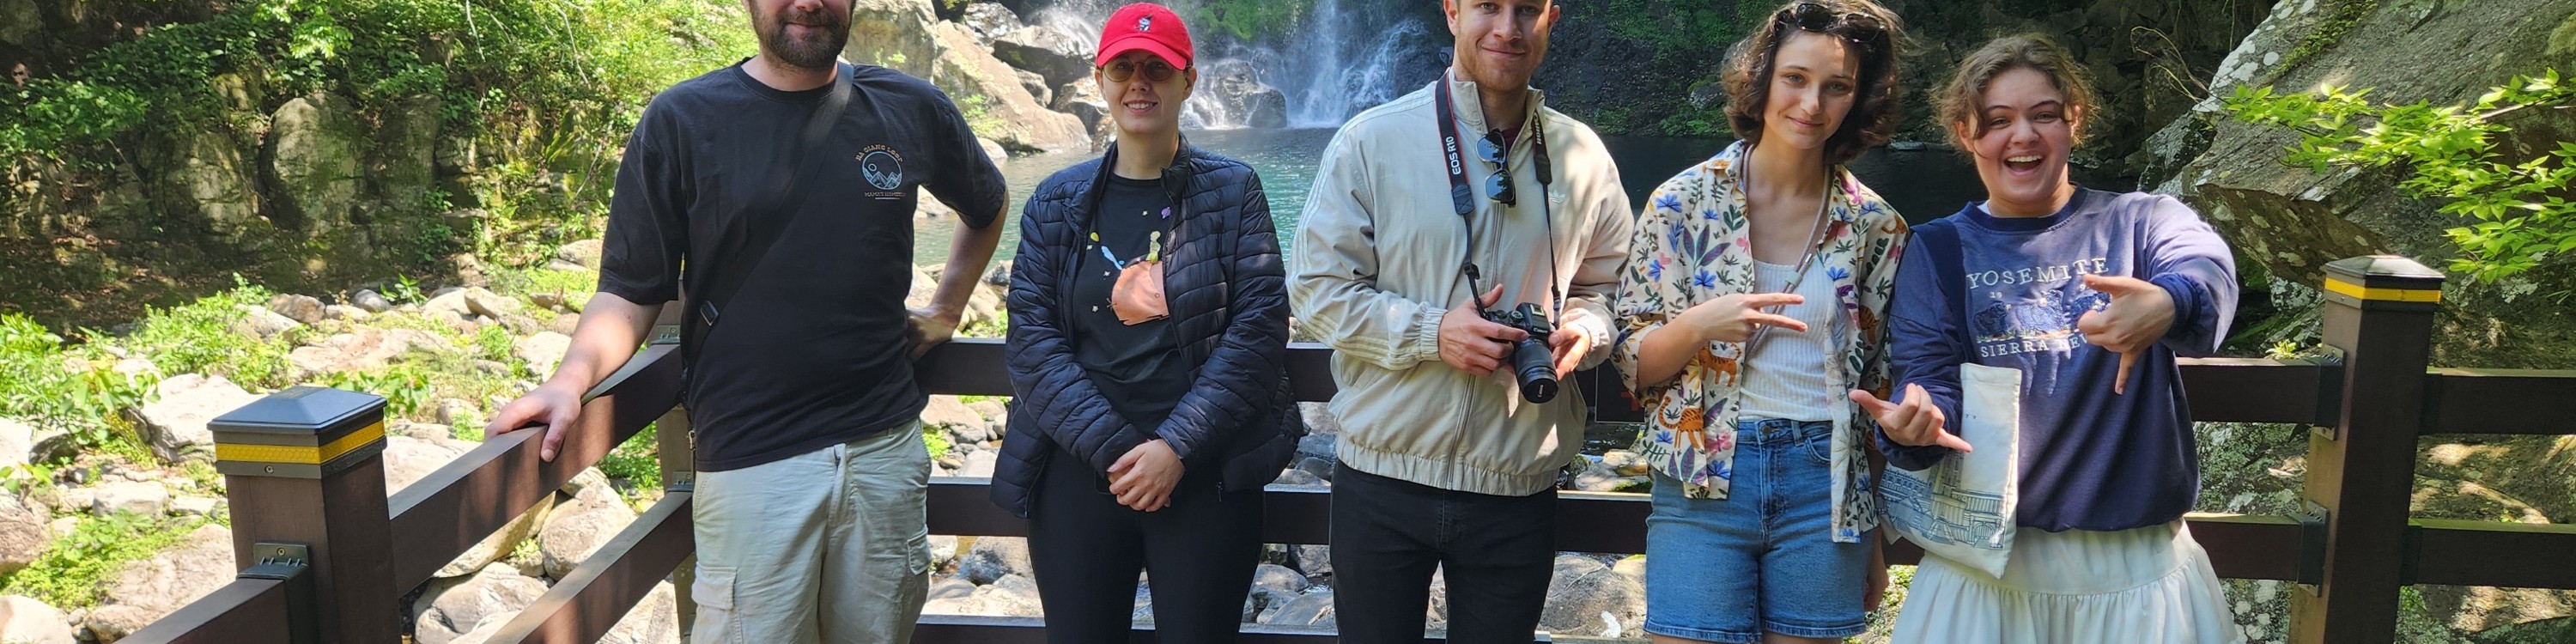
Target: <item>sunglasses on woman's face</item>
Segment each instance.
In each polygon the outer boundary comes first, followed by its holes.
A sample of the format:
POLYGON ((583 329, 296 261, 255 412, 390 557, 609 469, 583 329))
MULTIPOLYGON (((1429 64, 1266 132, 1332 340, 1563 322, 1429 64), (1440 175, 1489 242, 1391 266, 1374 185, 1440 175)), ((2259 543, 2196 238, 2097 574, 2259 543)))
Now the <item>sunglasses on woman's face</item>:
POLYGON ((1108 81, 1121 83, 1126 82, 1141 73, 1148 82, 1155 83, 1167 82, 1182 70, 1160 60, 1151 60, 1141 64, 1122 60, 1112 62, 1098 68, 1108 81))
POLYGON ((1845 12, 1837 13, 1823 4, 1812 2, 1802 2, 1778 14, 1775 21, 1779 24, 1821 34, 1840 35, 1857 44, 1867 47, 1875 47, 1874 43, 1882 37, 1885 27, 1877 17, 1857 12, 1845 12), (1833 30, 1839 25, 1844 26, 1844 34, 1834 34, 1833 30))

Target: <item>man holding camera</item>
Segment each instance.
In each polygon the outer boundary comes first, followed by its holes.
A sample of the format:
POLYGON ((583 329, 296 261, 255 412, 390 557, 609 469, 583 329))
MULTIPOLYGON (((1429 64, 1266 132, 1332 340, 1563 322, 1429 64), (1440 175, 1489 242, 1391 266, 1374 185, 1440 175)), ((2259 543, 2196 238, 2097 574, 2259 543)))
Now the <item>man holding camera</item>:
POLYGON ((1583 440, 1584 396, 1555 388, 1554 378, 1605 359, 1614 328, 1605 304, 1616 290, 1632 227, 1627 198, 1608 153, 1588 126, 1547 108, 1529 83, 1559 12, 1550 0, 1449 0, 1443 3, 1455 43, 1452 68, 1428 87, 1356 115, 1326 147, 1301 219, 1293 256, 1292 307, 1306 329, 1334 349, 1332 410, 1341 420, 1330 527, 1338 628, 1346 643, 1419 642, 1424 634, 1429 582, 1436 566, 1446 578, 1450 642, 1531 642, 1553 569, 1554 483, 1583 440))

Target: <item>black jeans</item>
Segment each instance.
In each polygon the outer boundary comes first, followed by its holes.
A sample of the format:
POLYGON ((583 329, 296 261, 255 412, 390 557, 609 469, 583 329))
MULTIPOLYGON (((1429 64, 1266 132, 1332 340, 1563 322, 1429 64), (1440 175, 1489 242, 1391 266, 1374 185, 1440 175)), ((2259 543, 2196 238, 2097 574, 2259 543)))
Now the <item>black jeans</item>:
POLYGON ((1353 644, 1421 643, 1424 639, 1429 582, 1436 566, 1442 571, 1447 593, 1449 642, 1475 644, 1532 642, 1553 571, 1555 490, 1515 498, 1446 490, 1362 472, 1337 463, 1330 507, 1331 555, 1336 582, 1334 602, 1341 642, 1353 644))
POLYGON ((1170 505, 1153 513, 1139 512, 1117 504, 1105 477, 1070 455, 1057 453, 1045 465, 1031 511, 1029 549, 1044 612, 1047 640, 1055 644, 1129 643, 1136 583, 1140 569, 1150 576, 1156 642, 1203 643, 1231 642, 1239 629, 1243 608, 1261 549, 1262 498, 1259 492, 1221 492, 1213 466, 1188 472, 1177 485, 1170 505))

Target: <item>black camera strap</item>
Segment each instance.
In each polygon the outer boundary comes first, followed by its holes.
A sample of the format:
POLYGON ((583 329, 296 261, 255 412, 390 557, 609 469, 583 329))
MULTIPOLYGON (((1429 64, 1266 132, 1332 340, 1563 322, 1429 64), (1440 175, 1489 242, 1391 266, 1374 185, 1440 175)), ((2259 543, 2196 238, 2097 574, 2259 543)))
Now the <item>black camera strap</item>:
MULTIPOLYGON (((1454 211, 1459 216, 1466 234, 1467 251, 1462 260, 1462 271, 1469 281, 1471 298, 1481 298, 1480 271, 1474 261, 1474 228, 1475 199, 1465 169, 1463 143, 1456 124, 1458 117, 1448 72, 1434 82, 1438 112, 1436 116, 1454 211)), ((1563 304, 1563 293, 1557 279, 1556 251, 1553 238, 1552 210, 1547 194, 1552 182, 1552 166, 1547 149, 1542 123, 1543 113, 1529 116, 1530 134, 1534 148, 1536 172, 1541 188, 1539 200, 1549 240, 1551 315, 1560 315, 1563 304)), ((1480 299, 1475 303, 1480 310, 1493 304, 1480 299)), ((1507 158, 1510 151, 1506 148, 1503 155, 1507 158)))

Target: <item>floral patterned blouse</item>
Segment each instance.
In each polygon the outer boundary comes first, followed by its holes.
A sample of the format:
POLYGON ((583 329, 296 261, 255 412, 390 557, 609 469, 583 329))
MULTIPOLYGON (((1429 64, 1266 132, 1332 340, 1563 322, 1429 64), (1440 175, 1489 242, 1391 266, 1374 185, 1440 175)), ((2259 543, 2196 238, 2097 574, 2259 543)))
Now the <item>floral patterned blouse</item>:
MULTIPOLYGON (((1647 418, 1647 460, 1656 470, 1681 482, 1687 498, 1724 499, 1728 494, 1739 410, 1742 342, 1713 342, 1701 348, 1674 379, 1657 386, 1639 387, 1634 376, 1644 337, 1691 306, 1727 295, 1752 291, 1755 280, 1746 202, 1738 171, 1751 148, 1740 141, 1706 161, 1671 178, 1654 191, 1638 218, 1614 312, 1625 324, 1613 356, 1647 418)), ((1908 228, 1891 207, 1843 168, 1836 167, 1818 261, 1833 280, 1843 318, 1832 322, 1837 359, 1828 358, 1828 382, 1835 385, 1831 466, 1838 472, 1833 487, 1832 539, 1838 542, 1856 542, 1877 524, 1875 496, 1867 459, 1877 425, 1841 392, 1858 388, 1888 395, 1888 351, 1882 317, 1890 300, 1908 228)))

